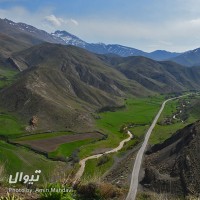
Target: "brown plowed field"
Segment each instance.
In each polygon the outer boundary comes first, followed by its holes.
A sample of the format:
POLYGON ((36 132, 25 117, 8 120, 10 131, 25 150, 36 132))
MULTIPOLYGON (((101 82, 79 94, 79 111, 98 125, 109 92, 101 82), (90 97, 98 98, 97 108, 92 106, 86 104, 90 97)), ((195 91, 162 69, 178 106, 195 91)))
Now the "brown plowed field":
POLYGON ((95 139, 99 139, 102 138, 102 134, 101 134, 97 132, 93 132, 95 133, 91 133, 73 134, 69 135, 59 136, 52 138, 45 139, 39 140, 34 140, 22 141, 18 141, 17 143, 31 146, 31 148, 41 151, 46 152, 50 152, 55 151, 58 147, 59 145, 72 142, 77 141, 93 138, 95 139))

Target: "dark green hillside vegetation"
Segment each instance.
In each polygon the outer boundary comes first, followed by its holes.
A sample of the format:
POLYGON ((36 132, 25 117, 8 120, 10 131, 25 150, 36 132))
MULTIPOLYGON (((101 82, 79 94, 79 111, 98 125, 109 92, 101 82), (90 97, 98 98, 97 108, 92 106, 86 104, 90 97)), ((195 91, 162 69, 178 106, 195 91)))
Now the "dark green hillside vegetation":
POLYGON ((200 119, 200 97, 197 99, 190 99, 191 103, 191 104, 188 108, 188 112, 191 113, 191 117, 195 118, 200 119))
POLYGON ((8 114, 2 112, 2 114, 0 111, 0 136, 4 136, 4 138, 12 137, 18 135, 20 135, 25 132, 25 127, 23 126, 21 121, 16 118, 18 117, 8 114))
POLYGON ((16 70, 3 67, 0 67, 0 89, 1 89, 8 86, 13 83, 16 78, 16 74, 19 72, 17 71, 16 70))

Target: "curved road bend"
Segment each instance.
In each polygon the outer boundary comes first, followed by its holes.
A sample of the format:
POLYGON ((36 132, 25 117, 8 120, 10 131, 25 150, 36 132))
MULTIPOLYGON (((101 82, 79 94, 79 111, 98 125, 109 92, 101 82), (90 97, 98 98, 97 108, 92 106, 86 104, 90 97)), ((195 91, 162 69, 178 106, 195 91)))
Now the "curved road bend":
POLYGON ((144 141, 140 149, 137 154, 134 165, 131 178, 131 182, 128 194, 126 200, 135 200, 137 192, 138 184, 138 179, 141 165, 143 156, 144 153, 150 136, 164 108, 166 103, 169 101, 180 98, 184 96, 190 95, 188 93, 187 95, 183 95, 178 97, 171 98, 163 102, 163 103, 160 109, 155 118, 146 134, 144 141))
POLYGON ((129 136, 128 138, 123 140, 123 141, 120 142, 119 146, 111 150, 104 153, 93 155, 88 157, 81 160, 80 159, 79 165, 80 163, 80 167, 78 171, 75 176, 73 184, 75 184, 79 179, 80 181, 80 179, 84 172, 85 168, 86 161, 91 159, 95 159, 100 157, 106 154, 114 153, 117 152, 123 148, 124 144, 125 143, 129 141, 130 139, 131 141, 132 135, 129 130, 127 133, 129 136))

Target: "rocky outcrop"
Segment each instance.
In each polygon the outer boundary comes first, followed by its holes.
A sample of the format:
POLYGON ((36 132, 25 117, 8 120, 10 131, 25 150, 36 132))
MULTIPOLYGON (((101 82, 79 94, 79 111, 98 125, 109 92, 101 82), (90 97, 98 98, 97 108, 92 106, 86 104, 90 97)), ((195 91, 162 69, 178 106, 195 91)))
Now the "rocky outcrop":
POLYGON ((34 127, 35 127, 39 124, 38 123, 39 120, 37 116, 33 116, 30 121, 30 125, 34 127))
POLYGON ((161 144, 156 145, 151 148, 147 153, 145 157, 145 174, 144 178, 141 183, 144 187, 157 192, 162 193, 168 192, 173 194, 186 196, 189 195, 194 195, 198 196, 200 189, 200 132, 200 120, 195 123, 190 125, 179 131, 170 138, 161 144))

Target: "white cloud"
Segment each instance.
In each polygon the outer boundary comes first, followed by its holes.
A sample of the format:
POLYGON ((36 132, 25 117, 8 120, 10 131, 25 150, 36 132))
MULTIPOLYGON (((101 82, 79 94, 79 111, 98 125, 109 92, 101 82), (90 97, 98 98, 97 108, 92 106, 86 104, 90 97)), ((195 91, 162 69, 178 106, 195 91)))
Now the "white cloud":
POLYGON ((65 31, 71 30, 73 34, 73 29, 77 29, 76 28, 79 24, 77 20, 71 18, 57 17, 56 15, 52 14, 54 11, 52 7, 48 7, 41 9, 34 11, 36 12, 31 12, 23 7, 19 6, 15 6, 8 9, 1 9, 0 7, 0 18, 6 18, 11 20, 15 22, 23 22, 34 26, 37 28, 45 30, 48 32, 52 32, 58 29, 67 30, 65 31))
POLYGON ((78 21, 74 20, 75 19, 70 19, 70 22, 77 26, 78 25, 79 25, 78 21))
POLYGON ((55 31, 56 29, 65 30, 74 34, 88 42, 95 42, 116 43, 128 46, 130 46, 147 51, 152 51, 156 49, 165 49, 171 51, 183 51, 200 47, 200 36, 197 35, 200 31, 200 18, 196 16, 186 19, 168 19, 168 21, 156 22, 142 22, 131 20, 120 20, 103 17, 102 18, 88 17, 74 19, 69 16, 57 16, 52 8, 45 8, 32 12, 29 11, 23 7, 13 7, 8 9, 0 9, 0 18, 7 18, 17 22, 23 22, 45 30, 49 32, 55 31))
POLYGON ((63 25, 74 25, 76 26, 80 24, 75 20, 73 19, 65 19, 54 16, 56 15, 51 14, 51 15, 45 17, 45 20, 51 24, 52 26, 59 27, 63 25))
POLYGON ((51 25, 56 26, 61 26, 64 21, 62 18, 58 18, 54 15, 48 15, 50 16, 46 16, 45 19, 45 20, 51 24, 51 25))

